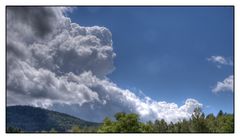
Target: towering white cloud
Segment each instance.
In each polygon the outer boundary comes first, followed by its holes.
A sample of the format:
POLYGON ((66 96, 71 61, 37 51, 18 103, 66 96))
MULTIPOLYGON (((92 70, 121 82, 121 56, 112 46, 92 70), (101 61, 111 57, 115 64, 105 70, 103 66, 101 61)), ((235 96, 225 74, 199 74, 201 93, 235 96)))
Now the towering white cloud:
POLYGON ((127 89, 122 89, 108 79, 106 76, 114 70, 113 61, 116 55, 113 51, 112 42, 112 34, 107 28, 98 26, 90 27, 84 27, 72 22, 64 14, 66 8, 36 7, 8 7, 7 10, 7 105, 30 105, 43 107, 69 113, 87 120, 100 121, 106 116, 112 116, 117 112, 121 111, 138 113, 142 120, 153 120, 157 118, 175 122, 184 118, 188 119, 193 112, 193 108, 202 107, 202 104, 193 99, 187 99, 181 107, 174 103, 169 103, 162 101, 155 101, 148 97, 142 98, 138 97, 134 93, 127 89))
POLYGON ((229 91, 232 92, 233 92, 233 75, 230 75, 230 76, 226 78, 221 82, 217 82, 217 84, 212 90, 212 92, 216 93, 229 91))

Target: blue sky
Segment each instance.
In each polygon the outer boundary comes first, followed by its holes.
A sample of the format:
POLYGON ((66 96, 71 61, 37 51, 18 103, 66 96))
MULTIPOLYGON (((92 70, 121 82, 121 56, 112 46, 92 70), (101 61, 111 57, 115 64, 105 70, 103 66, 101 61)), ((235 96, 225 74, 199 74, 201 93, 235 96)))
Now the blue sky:
POLYGON ((217 113, 220 109, 226 112, 233 112, 233 93, 229 91, 222 92, 217 94, 212 92, 212 88, 216 87, 217 82, 222 81, 230 75, 233 75, 233 66, 227 65, 223 65, 219 69, 216 64, 206 59, 212 56, 222 56, 233 61, 233 7, 78 7, 68 14, 72 21, 77 23, 82 26, 94 26, 94 25, 107 27, 112 32, 113 38, 113 47, 117 56, 114 61, 115 70, 108 76, 114 83, 123 88, 129 89, 137 94, 141 91, 146 95, 156 100, 161 101, 173 102, 181 106, 187 98, 192 98, 196 99, 204 105, 204 112, 209 113, 217 113))

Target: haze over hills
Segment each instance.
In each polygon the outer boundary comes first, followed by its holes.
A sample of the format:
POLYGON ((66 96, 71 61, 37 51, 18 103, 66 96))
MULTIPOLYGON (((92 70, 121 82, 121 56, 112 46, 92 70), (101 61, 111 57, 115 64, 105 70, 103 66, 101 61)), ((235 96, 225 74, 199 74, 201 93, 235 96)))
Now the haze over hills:
POLYGON ((72 127, 77 126, 81 128, 95 128, 101 125, 99 124, 101 123, 96 123, 83 120, 66 114, 53 111, 41 108, 28 106, 8 106, 6 112, 7 110, 7 128, 12 127, 21 129, 22 131, 31 132, 49 131, 52 129, 54 129, 58 131, 63 131, 65 132, 71 129, 72 127))

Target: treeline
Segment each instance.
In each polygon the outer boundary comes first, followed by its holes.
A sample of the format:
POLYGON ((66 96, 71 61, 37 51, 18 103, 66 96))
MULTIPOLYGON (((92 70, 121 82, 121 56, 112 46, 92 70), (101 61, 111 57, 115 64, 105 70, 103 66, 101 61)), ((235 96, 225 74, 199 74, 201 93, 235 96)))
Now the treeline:
POLYGON ((195 108, 194 112, 189 120, 183 120, 176 123, 172 123, 172 122, 168 124, 165 120, 156 120, 153 122, 149 121, 145 123, 141 122, 140 123, 139 117, 138 115, 133 113, 129 114, 123 113, 123 112, 115 114, 115 120, 113 121, 106 117, 102 125, 98 130, 98 132, 103 133, 233 133, 234 131, 234 119, 233 114, 229 114, 221 112, 220 110, 216 117, 212 114, 210 114, 206 116, 205 115, 200 108, 195 108))
MULTIPOLYGON (((53 128, 48 131, 34 131, 40 133, 40 132, 49 133, 63 132, 76 133, 94 133, 98 132, 99 133, 234 133, 234 118, 233 114, 228 114, 221 111, 215 117, 212 113, 206 116, 205 115, 200 108, 195 108, 194 112, 189 120, 184 119, 176 123, 167 123, 164 119, 152 121, 145 122, 141 122, 139 116, 133 113, 128 114, 121 112, 115 114, 115 119, 111 120, 110 118, 106 117, 101 125, 97 127, 95 126, 87 127, 83 127, 80 125, 75 125, 68 129, 64 131, 59 131, 53 128)), ((9 127, 8 126, 7 131, 9 133, 27 132, 29 131, 24 131, 19 128, 9 127)))

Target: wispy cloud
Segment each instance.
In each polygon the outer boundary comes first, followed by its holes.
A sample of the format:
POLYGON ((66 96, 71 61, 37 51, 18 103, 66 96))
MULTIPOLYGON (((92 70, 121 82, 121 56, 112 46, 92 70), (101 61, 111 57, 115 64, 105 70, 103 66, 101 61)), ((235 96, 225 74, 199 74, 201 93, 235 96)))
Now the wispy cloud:
POLYGON ((232 66, 233 64, 232 60, 226 58, 222 56, 212 56, 206 59, 211 62, 216 63, 218 68, 221 68, 222 65, 228 65, 232 66))
POLYGON ((217 82, 217 84, 212 90, 212 92, 216 93, 225 92, 232 92, 233 94, 233 77, 234 79, 233 75, 230 75, 230 76, 226 78, 221 82, 217 82))

